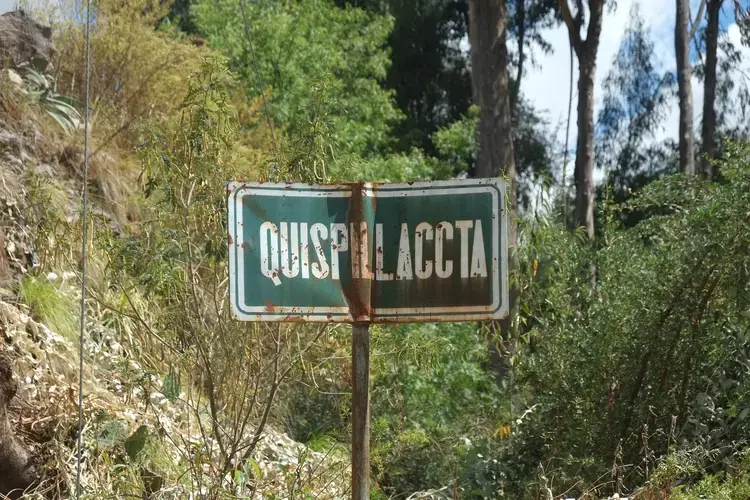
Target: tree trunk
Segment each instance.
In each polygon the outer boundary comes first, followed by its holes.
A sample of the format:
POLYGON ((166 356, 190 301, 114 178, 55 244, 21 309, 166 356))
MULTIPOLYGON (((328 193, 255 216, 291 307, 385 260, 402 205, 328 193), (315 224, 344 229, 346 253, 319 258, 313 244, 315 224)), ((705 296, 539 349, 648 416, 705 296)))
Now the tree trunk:
POLYGON ((593 180, 594 152, 594 85, 596 52, 591 53, 584 51, 579 58, 578 101, 578 131, 574 177, 576 188, 576 196, 575 215, 578 225, 584 227, 589 238, 594 239, 594 218, 595 194, 593 180))
POLYGON ((523 74, 523 69, 525 58, 524 43, 525 45, 526 19, 526 8, 525 6, 526 0, 517 0, 517 24, 518 62, 517 73, 512 87, 510 99, 511 110, 515 110, 518 101, 523 74))
POLYGON ((507 22, 504 1, 490 0, 470 0, 470 25, 469 29, 471 46, 472 80, 474 99, 480 110, 479 136, 480 146, 477 168, 477 177, 492 177, 503 175, 515 184, 516 173, 513 150, 509 90, 509 81, 507 67, 508 59, 505 36, 507 22))
POLYGON ((678 83, 679 107, 679 136, 680 168, 683 173, 695 174, 693 116, 693 101, 691 81, 692 72, 690 60, 688 25, 689 27, 689 0, 676 0, 675 48, 678 83))
MULTIPOLYGON (((578 131, 574 176, 576 188, 575 217, 577 225, 584 227, 589 238, 594 239, 594 220, 595 196, 593 177, 594 161, 594 87, 597 55, 603 20, 604 0, 589 0, 589 22, 587 27, 585 40, 580 37, 583 19, 583 2, 576 2, 578 10, 574 19, 567 0, 558 0, 558 7, 563 20, 567 27, 571 46, 574 50, 579 62, 579 68, 577 117, 578 131)), ((595 279, 595 271, 592 263, 592 285, 595 279)))
POLYGON ((17 385, 13 379, 10 362, 4 355, 0 354, 0 496, 5 495, 10 498, 19 498, 22 492, 33 483, 35 476, 29 454, 13 433, 7 410, 9 403, 16 393, 17 385))
POLYGON ((722 0, 709 0, 707 10, 707 24, 705 32, 706 42, 706 55, 704 89, 702 133, 702 173, 705 178, 710 180, 713 176, 712 166, 710 160, 715 153, 716 116, 715 107, 717 76, 717 52, 719 29, 719 17, 722 0))
MULTIPOLYGON (((511 112, 509 95, 508 56, 505 42, 507 23, 505 0, 469 0, 469 32, 471 48, 472 82, 475 103, 480 107, 480 119, 478 129, 480 147, 476 170, 477 177, 494 177, 501 175, 507 179, 510 211, 509 218, 509 275, 516 269, 517 256, 515 251, 517 232, 513 218, 517 208, 517 184, 512 137, 511 112)), ((517 290, 510 286, 509 311, 507 318, 499 322, 500 338, 507 341, 513 320, 517 290)), ((490 357, 493 367, 500 376, 506 369, 503 355, 495 343, 496 339, 491 339, 490 357)))

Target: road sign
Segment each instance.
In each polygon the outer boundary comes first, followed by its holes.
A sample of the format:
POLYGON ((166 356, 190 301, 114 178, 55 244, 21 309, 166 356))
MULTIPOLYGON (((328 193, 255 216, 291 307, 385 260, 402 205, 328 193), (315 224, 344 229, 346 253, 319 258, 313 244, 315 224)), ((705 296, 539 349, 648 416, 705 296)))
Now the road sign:
POLYGON ((231 304, 236 318, 248 321, 400 322, 488 320, 505 317, 508 307, 506 185, 501 179, 474 179, 402 184, 368 184, 319 185, 234 182, 228 185, 228 213, 231 304))

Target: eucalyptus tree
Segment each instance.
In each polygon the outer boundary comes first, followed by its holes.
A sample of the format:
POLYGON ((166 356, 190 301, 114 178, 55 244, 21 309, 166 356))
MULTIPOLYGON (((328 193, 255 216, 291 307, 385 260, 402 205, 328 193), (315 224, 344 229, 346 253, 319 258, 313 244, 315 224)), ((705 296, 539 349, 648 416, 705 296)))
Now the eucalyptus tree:
POLYGON ((605 0, 587 0, 588 9, 584 9, 584 0, 575 0, 575 11, 571 11, 568 0, 558 0, 558 7, 560 15, 567 28, 570 42, 578 60, 578 95, 577 100, 578 128, 574 177, 576 189, 575 208, 575 222, 584 228, 589 238, 594 239, 594 220, 595 192, 593 175, 595 150, 594 143, 594 94, 596 65, 604 12, 605 0), (588 20, 585 31, 585 38, 582 34, 586 19, 586 11, 588 11, 588 20))

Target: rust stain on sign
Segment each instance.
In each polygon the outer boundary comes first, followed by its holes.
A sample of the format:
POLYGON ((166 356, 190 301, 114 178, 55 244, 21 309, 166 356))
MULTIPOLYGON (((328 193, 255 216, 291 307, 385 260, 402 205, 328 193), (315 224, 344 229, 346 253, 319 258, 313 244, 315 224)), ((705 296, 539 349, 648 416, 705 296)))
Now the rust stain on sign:
POLYGON ((350 228, 349 237, 350 257, 352 261, 352 266, 355 271, 351 281, 342 287, 343 293, 352 318, 356 321, 368 321, 372 314, 371 293, 371 281, 367 272, 362 272, 363 263, 368 261, 367 252, 369 239, 366 226, 362 227, 362 222, 367 220, 368 214, 364 212, 366 205, 364 201, 367 191, 372 189, 372 185, 367 183, 354 183, 347 185, 351 190, 346 218, 346 227, 350 228))
POLYGON ((507 311, 507 222, 505 212, 505 184, 497 179, 468 180, 397 184, 352 183, 328 186, 299 184, 237 183, 228 189, 230 266, 230 296, 235 314, 241 320, 354 322, 470 321, 503 317, 507 311))

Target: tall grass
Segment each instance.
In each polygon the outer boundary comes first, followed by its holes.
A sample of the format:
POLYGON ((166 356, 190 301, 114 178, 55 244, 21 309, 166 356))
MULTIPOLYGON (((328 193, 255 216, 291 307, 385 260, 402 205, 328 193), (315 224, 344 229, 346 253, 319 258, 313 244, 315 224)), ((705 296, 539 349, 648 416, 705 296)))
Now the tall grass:
POLYGON ((44 277, 27 275, 19 283, 18 297, 20 302, 29 307, 31 315, 36 321, 46 324, 52 330, 70 340, 74 340, 77 336, 79 322, 76 312, 77 305, 74 297, 62 290, 53 282, 44 277))

